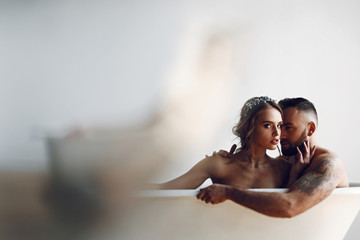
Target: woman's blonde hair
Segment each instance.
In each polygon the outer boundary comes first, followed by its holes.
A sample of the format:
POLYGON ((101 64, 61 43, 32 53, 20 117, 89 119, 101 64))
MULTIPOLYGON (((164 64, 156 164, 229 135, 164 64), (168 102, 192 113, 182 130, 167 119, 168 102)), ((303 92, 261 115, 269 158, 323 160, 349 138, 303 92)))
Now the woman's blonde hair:
POLYGON ((248 150, 252 141, 252 138, 255 127, 256 120, 258 119, 259 113, 263 110, 267 108, 272 107, 276 109, 283 115, 282 111, 280 107, 276 102, 276 101, 266 96, 262 96, 260 97, 254 97, 246 101, 244 105, 241 110, 240 119, 237 125, 233 127, 233 132, 236 136, 240 138, 240 142, 241 146, 239 150, 248 150))

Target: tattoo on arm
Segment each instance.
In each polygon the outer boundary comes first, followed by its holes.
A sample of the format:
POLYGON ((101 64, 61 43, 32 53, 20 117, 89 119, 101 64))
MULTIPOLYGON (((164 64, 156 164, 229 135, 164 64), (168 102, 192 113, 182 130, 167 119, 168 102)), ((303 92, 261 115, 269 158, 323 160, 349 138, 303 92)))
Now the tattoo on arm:
POLYGON ((298 187, 300 191, 305 193, 308 195, 312 195, 314 191, 318 190, 321 184, 325 183, 329 181, 330 181, 333 164, 331 161, 327 160, 322 160, 318 166, 312 171, 308 173, 307 173, 303 176, 296 182, 296 186, 298 187))

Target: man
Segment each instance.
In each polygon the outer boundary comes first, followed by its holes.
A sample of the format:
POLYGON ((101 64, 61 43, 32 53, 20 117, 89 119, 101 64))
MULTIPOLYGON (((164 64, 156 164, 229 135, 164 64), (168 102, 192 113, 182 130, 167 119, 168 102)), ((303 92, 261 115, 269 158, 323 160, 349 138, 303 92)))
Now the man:
POLYGON ((348 180, 345 169, 341 160, 337 155, 324 148, 317 146, 317 137, 318 119, 316 110, 313 104, 309 101, 303 98, 287 98, 280 101, 279 104, 283 110, 284 117, 281 135, 281 147, 284 155, 290 155, 297 154, 300 146, 304 145, 308 150, 312 149, 309 165, 306 166, 300 161, 294 164, 291 174, 288 191, 284 193, 274 192, 255 192, 228 185, 214 184, 199 191, 197 198, 208 203, 216 204, 227 200, 231 200, 239 204, 266 215, 276 217, 293 217, 303 212, 317 204, 330 195, 335 188, 340 187, 348 187, 348 180), (308 144, 304 144, 307 140, 308 144))

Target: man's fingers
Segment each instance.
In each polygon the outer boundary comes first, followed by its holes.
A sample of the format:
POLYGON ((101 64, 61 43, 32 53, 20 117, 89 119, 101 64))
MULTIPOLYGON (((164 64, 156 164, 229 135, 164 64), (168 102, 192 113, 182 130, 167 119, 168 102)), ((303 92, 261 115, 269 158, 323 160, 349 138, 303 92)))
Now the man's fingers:
POLYGON ((211 198, 207 189, 208 188, 202 188, 204 189, 200 189, 199 193, 197 195, 197 199, 207 202, 211 200, 211 198))
POLYGON ((207 202, 211 199, 209 195, 207 193, 203 195, 201 199, 203 201, 207 202))
POLYGON ((237 145, 235 144, 233 144, 231 148, 229 153, 232 154, 235 152, 237 145))
POLYGON ((207 203, 212 203, 213 200, 211 195, 207 188, 202 188, 204 189, 200 189, 200 190, 196 197, 198 197, 196 198, 207 203))
POLYGON ((200 189, 200 190, 196 197, 198 198, 196 199, 201 199, 204 194, 205 190, 204 192, 204 189, 200 189))
POLYGON ((216 154, 218 154, 222 157, 226 157, 224 158, 228 157, 228 152, 224 150, 218 150, 220 151, 216 154))
POLYGON ((218 153, 214 152, 213 155, 214 157, 217 154, 221 156, 222 157, 227 158, 231 158, 231 155, 235 152, 236 148, 237 145, 235 144, 233 144, 230 150, 230 152, 228 152, 224 150, 219 150, 219 152, 218 153))

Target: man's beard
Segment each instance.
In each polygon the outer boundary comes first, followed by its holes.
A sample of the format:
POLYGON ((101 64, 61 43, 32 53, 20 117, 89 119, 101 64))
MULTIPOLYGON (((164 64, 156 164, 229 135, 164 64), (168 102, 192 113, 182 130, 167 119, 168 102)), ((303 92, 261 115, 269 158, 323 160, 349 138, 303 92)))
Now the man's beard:
POLYGON ((302 133, 301 135, 293 144, 287 141, 288 140, 283 140, 286 141, 289 145, 289 147, 285 149, 283 148, 281 148, 281 151, 284 156, 290 156, 294 155, 298 153, 297 150, 297 146, 302 151, 304 147, 303 144, 307 139, 306 138, 306 128, 302 133))

